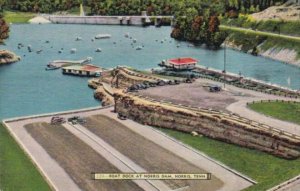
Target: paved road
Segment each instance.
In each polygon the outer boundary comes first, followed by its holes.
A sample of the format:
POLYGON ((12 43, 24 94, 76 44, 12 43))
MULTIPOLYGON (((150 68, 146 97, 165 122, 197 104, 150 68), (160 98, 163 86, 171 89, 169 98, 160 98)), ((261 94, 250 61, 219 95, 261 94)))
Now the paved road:
POLYGON ((227 29, 235 31, 239 31, 251 33, 261 35, 273 37, 279 37, 285 39, 292 40, 300 42, 300 37, 294 36, 285 35, 281 34, 274 33, 261 31, 254 30, 240 27, 236 27, 232 26, 221 25, 220 28, 223 29, 227 29))

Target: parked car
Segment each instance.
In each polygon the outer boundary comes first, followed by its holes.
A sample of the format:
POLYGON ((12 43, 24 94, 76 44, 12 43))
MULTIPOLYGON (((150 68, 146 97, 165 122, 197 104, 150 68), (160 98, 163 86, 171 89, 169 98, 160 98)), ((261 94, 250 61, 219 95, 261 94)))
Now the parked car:
POLYGON ((118 113, 118 118, 121 120, 126 120, 128 118, 126 116, 120 113, 118 113))
POLYGON ((55 116, 51 118, 51 124, 55 125, 60 124, 62 124, 66 122, 65 119, 65 118, 57 116, 55 116))

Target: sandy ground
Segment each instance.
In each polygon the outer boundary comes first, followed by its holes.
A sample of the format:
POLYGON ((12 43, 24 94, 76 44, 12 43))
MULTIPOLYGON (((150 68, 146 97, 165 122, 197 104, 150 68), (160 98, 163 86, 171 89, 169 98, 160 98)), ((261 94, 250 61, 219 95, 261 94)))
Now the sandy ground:
POLYGON ((54 160, 58 162, 61 167, 67 172, 76 184, 83 190, 88 190, 92 191, 101 190, 105 191, 116 190, 127 190, 138 191, 143 190, 140 188, 130 180, 114 180, 96 181, 91 179, 91 173, 94 172, 111 173, 115 173, 120 172, 117 168, 110 164, 109 162, 87 145, 68 131, 61 125, 57 126, 51 125, 47 123, 36 123, 34 124, 26 125, 25 128, 29 133, 47 152, 54 160))
POLYGON ((275 19, 277 20, 298 21, 300 16, 300 10, 299 12, 300 5, 297 6, 293 5, 291 6, 273 6, 268 8, 263 11, 256 13, 255 13, 251 15, 254 19, 258 21, 263 20, 275 19))
MULTIPOLYGON (((211 173, 220 180, 225 184, 218 190, 229 191, 236 191, 241 190, 252 185, 252 183, 242 178, 231 170, 226 167, 221 165, 205 155, 198 152, 158 132, 149 127, 142 125, 130 120, 122 121, 118 120, 116 115, 111 112, 112 108, 108 108, 91 111, 82 111, 78 114, 65 114, 60 116, 68 117, 76 115, 84 116, 88 117, 89 116, 102 114, 110 117, 120 122, 133 131, 147 139, 159 144, 163 148, 186 160, 197 167, 211 173)), ((33 119, 28 119, 6 123, 9 130, 20 145, 21 145, 41 171, 51 185, 57 190, 80 190, 76 183, 73 180, 67 173, 66 169, 62 168, 58 162, 51 157, 43 147, 34 139, 30 135, 23 127, 27 124, 39 122, 49 122, 51 117, 40 117, 33 119)))
MULTIPOLYGON (((85 126, 91 131, 100 137, 113 147, 131 159, 149 172, 158 173, 156 172, 175 173, 208 173, 203 170, 193 165, 192 165, 185 160, 175 155, 169 151, 161 147, 155 143, 146 139, 140 135, 132 131, 125 126, 118 122, 107 117, 102 115, 93 116, 88 119, 88 122, 85 126)), ((213 175, 212 180, 206 181, 190 181, 180 180, 176 181, 172 180, 167 180, 165 181, 172 189, 176 189, 189 186, 189 188, 185 190, 197 191, 206 190, 216 190, 222 186, 222 182, 213 175)))

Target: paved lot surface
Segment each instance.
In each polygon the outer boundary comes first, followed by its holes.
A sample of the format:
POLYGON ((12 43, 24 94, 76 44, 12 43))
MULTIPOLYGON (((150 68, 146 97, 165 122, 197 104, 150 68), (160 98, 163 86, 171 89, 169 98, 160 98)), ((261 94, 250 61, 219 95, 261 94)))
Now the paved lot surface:
MULTIPOLYGON (((80 125, 76 125, 64 124, 63 126, 69 131, 75 135, 87 144, 106 159, 113 165, 118 168, 121 172, 126 172, 130 173, 137 172, 148 172, 136 164, 127 157, 122 154, 108 144, 103 140, 85 128, 80 125)), ((156 180, 148 180, 150 181, 142 180, 134 180, 135 183, 145 190, 149 191, 164 190, 170 190, 170 188, 166 185, 160 181, 156 180)), ((99 170, 98 170, 99 173, 104 172, 99 170)))
POLYGON ((157 100, 166 100, 177 103, 185 105, 191 105, 199 107, 210 108, 218 110, 224 110, 230 104, 237 101, 235 96, 235 92, 228 91, 218 92, 213 93, 209 91, 208 85, 211 85, 215 83, 210 82, 197 80, 193 83, 189 84, 185 83, 177 85, 162 86, 151 88, 145 90, 139 91, 139 94, 151 97, 157 100))
POLYGON ((47 152, 54 160, 58 162, 61 167, 66 171, 71 178, 79 187, 82 190, 98 191, 123 190, 141 191, 144 190, 130 180, 107 180, 103 181, 99 180, 92 180, 91 175, 92 172, 115 173, 121 172, 107 160, 86 144, 67 130, 63 126, 59 125, 51 125, 47 123, 35 123, 24 126, 29 133, 47 152))
MULTIPOLYGON (((153 173, 157 172, 172 173, 207 173, 207 172, 194 165, 191 164, 184 159, 163 148, 159 145, 149 140, 137 133, 131 130, 122 124, 115 120, 103 115, 98 115, 89 117, 86 124, 84 126, 113 147, 131 159, 137 164, 144 168, 147 171, 153 173)), ((191 180, 167 180, 163 181, 171 188, 176 189, 184 187, 190 187, 185 190, 209 190, 211 191, 216 190, 222 186, 222 182, 213 175, 212 179, 207 181, 191 180)))
MULTIPOLYGON (((226 169, 204 155, 197 153, 192 150, 161 134, 146 126, 142 125, 130 120, 123 121, 119 121, 114 113, 111 112, 112 108, 108 108, 100 110, 83 112, 75 115, 88 116, 102 114, 113 118, 132 130, 145 138, 157 143, 165 149, 175 154, 180 157, 185 158, 190 163, 208 172, 210 172, 224 183, 222 187, 218 190, 238 191, 252 185, 250 182, 226 169)), ((81 190, 77 185, 61 166, 46 152, 44 148, 39 145, 38 142, 33 139, 25 129, 24 125, 37 122, 49 122, 52 117, 41 117, 39 118, 22 120, 8 123, 8 127, 18 142, 23 145, 26 151, 39 167, 50 182, 58 190, 81 190)), ((60 115, 66 117, 74 116, 73 114, 60 115)))

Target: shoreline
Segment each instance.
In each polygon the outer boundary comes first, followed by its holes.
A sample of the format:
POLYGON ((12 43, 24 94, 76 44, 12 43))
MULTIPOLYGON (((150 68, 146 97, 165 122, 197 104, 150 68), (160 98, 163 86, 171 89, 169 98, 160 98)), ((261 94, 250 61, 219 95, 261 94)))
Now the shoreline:
MULTIPOLYGON (((287 64, 295 66, 299 68, 300 68, 300 59, 295 60, 291 61, 284 59, 279 59, 275 57, 275 56, 271 54, 267 54, 267 52, 273 52, 270 50, 277 51, 275 50, 279 50, 275 47, 265 51, 261 51, 263 52, 258 53, 256 57, 261 57, 269 59, 275 61, 281 62, 283 64, 287 64)), ((227 42, 226 47, 236 51, 241 52, 252 56, 256 56, 251 54, 251 50, 247 51, 248 52, 243 51, 238 47, 240 46, 235 45, 231 42, 227 42)), ((282 49, 278 51, 280 52, 283 51, 293 51, 295 50, 287 49, 282 49)), ((224 47, 224 42, 221 47, 225 48, 224 47)), ((288 57, 290 56, 285 56, 288 57)))

